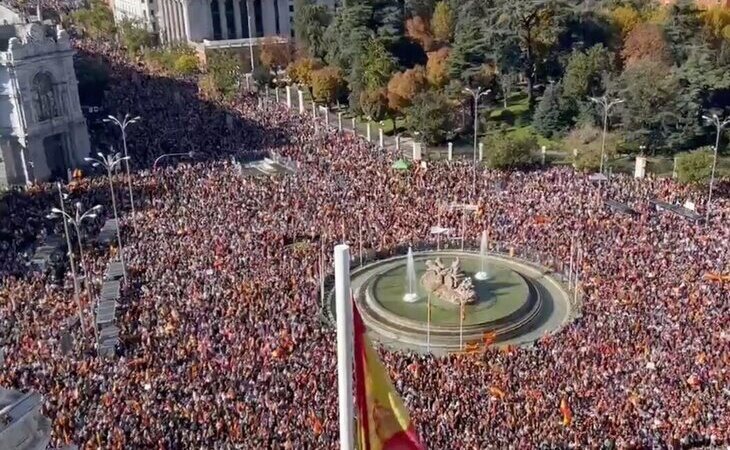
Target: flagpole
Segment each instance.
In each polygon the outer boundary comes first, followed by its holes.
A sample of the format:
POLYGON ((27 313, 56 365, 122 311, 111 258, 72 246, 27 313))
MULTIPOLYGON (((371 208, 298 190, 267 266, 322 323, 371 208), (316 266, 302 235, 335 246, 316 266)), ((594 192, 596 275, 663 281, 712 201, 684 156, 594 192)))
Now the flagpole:
POLYGON ((431 296, 430 291, 428 295, 427 306, 427 350, 430 354, 430 334, 431 312, 431 296))
POLYGON ((349 246, 343 244, 335 246, 334 252, 335 272, 335 288, 336 302, 338 381, 339 423, 340 437, 340 450, 354 450, 354 435, 353 431, 354 421, 353 388, 353 324, 352 301, 350 287, 350 257, 349 246))
POLYGON ((460 308, 460 327, 459 331, 460 345, 460 350, 463 350, 463 329, 464 309, 464 304, 462 301, 460 308))

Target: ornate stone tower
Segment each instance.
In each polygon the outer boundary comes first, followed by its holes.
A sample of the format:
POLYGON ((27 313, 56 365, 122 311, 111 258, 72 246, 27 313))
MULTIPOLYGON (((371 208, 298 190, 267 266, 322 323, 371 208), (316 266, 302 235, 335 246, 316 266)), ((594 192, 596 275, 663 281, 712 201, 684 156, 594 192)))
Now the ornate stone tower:
POLYGON ((83 162, 83 158, 89 154, 89 141, 85 119, 80 108, 76 76, 73 65, 73 52, 66 32, 59 27, 55 29, 38 23, 0 25, 0 186, 25 185, 29 182, 62 178, 66 179, 67 172, 83 162))

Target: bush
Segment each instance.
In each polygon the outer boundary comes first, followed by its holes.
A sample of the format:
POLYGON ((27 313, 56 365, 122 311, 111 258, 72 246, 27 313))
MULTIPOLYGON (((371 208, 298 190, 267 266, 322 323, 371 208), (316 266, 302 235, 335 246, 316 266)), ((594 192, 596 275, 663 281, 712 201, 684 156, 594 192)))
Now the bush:
POLYGON ((267 66, 256 66, 252 74, 253 79, 258 87, 270 86, 272 82, 274 77, 270 70, 267 66))
POLYGON ((180 55, 174 63, 174 71, 181 75, 191 75, 196 73, 200 70, 198 64, 199 62, 197 57, 193 55, 184 55, 180 55))
POLYGON ((537 159, 535 153, 538 147, 537 139, 532 135, 522 136, 518 136, 507 134, 498 134, 491 137, 486 141, 485 146, 488 167, 496 169, 518 169, 530 167, 536 163, 537 159))
POLYGON ((714 158, 714 151, 710 148, 702 148, 691 152, 683 153, 677 156, 677 177, 680 182, 688 184, 699 184, 708 182, 711 176, 711 172, 714 158))
POLYGON ((154 43, 154 36, 145 29, 143 24, 139 22, 125 19, 120 23, 119 28, 122 43, 130 55, 135 55, 145 48, 151 47, 154 43))

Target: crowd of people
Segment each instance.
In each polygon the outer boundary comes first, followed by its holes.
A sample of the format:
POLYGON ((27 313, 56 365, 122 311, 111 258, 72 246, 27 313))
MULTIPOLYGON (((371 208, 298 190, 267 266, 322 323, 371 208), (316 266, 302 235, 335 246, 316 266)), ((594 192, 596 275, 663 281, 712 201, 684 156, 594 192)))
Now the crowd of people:
MULTIPOLYGON (((434 239, 428 233, 437 216, 444 226, 461 229, 462 212, 444 208, 449 202, 478 202, 482 213, 465 217, 466 236, 476 241, 483 229, 490 228, 493 239, 519 251, 539 253, 557 262, 567 262, 573 235, 585 254, 579 269, 583 299, 580 317, 561 331, 526 348, 489 348, 480 354, 440 356, 380 349, 384 360, 424 442, 433 449, 576 448, 719 448, 730 444, 730 284, 705 276, 730 272, 730 203, 726 184, 720 186, 708 225, 657 211, 648 200, 654 198, 673 203, 693 200, 702 212, 706 194, 665 179, 635 180, 621 175, 600 187, 568 167, 509 173, 480 169, 473 196, 470 162, 434 162, 405 171, 393 171, 394 151, 375 148, 355 135, 312 127, 312 119, 272 103, 260 108, 254 95, 244 94, 226 104, 202 99, 194 82, 172 79, 131 61, 110 45, 86 41, 75 44, 86 53, 102 55, 114 70, 104 106, 111 113, 138 113, 143 119, 128 130, 137 215, 132 217, 121 174, 116 178, 122 211, 124 253, 129 273, 117 319, 122 338, 116 359, 97 358, 92 330, 93 306, 88 290, 97 293, 105 265, 119 250, 89 246, 81 303, 86 325, 73 327, 73 351, 64 355, 59 343, 62 325, 77 312, 70 275, 58 286, 28 264, 25 248, 60 225, 44 217, 57 200, 52 186, 42 184, 4 198, 0 220, 0 336, 6 359, 0 370, 0 386, 41 392, 53 427, 53 444, 77 443, 82 449, 338 449, 335 332, 319 315, 319 261, 324 247, 326 271, 331 272, 333 245, 345 241, 374 253, 434 239), (256 177, 242 170, 240 162, 271 151, 293 159, 299 167, 295 174, 256 177), (160 154, 193 150, 194 159, 168 159, 154 172, 151 164, 160 154), (637 216, 615 213, 603 205, 608 197, 629 204, 637 216)), ((105 186, 89 174, 71 191, 69 201, 111 205, 105 186)), ((106 144, 117 139, 112 128, 107 135, 94 138, 106 144)))

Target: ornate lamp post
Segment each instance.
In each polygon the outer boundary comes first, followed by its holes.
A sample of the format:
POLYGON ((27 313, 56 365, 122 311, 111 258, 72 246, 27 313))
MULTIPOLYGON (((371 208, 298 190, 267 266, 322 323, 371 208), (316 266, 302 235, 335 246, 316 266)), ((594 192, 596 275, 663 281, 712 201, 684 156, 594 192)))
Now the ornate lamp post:
POLYGON ((120 129, 122 133, 126 172, 132 212, 133 222, 135 215, 135 211, 130 170, 126 138, 126 127, 140 120, 140 116, 131 117, 128 113, 121 119, 109 115, 108 118, 103 119, 104 122, 110 122, 116 124, 120 129))
POLYGON ((120 153, 105 155, 101 153, 98 153, 99 158, 85 158, 86 162, 91 162, 93 167, 97 167, 101 166, 105 168, 107 172, 110 191, 115 219, 117 226, 117 235, 119 250, 119 254, 123 269, 123 274, 125 285, 127 282, 127 272, 124 257, 123 246, 121 236, 121 226, 118 215, 113 184, 113 173, 122 161, 128 160, 128 157, 122 157, 120 153))

